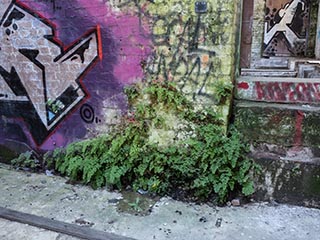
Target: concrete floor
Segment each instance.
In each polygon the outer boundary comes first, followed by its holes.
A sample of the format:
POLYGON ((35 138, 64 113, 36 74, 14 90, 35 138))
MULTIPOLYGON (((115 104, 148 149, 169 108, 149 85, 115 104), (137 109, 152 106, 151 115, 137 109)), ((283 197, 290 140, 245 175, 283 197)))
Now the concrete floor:
MULTIPOLYGON (((138 216, 117 211, 117 201, 123 197, 120 193, 110 192, 104 189, 96 190, 83 186, 65 184, 67 179, 55 176, 49 177, 43 174, 37 174, 17 171, 10 169, 5 165, 0 165, 0 206, 23 212, 50 218, 69 223, 82 224, 92 228, 134 238, 140 240, 150 240, 154 239, 161 240, 173 239, 178 240, 231 240, 246 240, 250 239, 259 240, 319 240, 320 232, 320 210, 284 205, 274 205, 267 203, 254 203, 237 207, 212 207, 205 204, 201 205, 176 201, 169 198, 161 198, 152 208, 151 214, 146 216, 138 216)), ((76 239, 24 225, 0 220, 0 239, 7 240, 29 239, 36 240, 56 240, 60 239, 67 240, 76 239)))
POLYGON ((57 240, 77 240, 79 239, 75 238, 65 235, 45 230, 27 225, 14 222, 7 221, 0 218, 0 239, 3 240, 57 240))

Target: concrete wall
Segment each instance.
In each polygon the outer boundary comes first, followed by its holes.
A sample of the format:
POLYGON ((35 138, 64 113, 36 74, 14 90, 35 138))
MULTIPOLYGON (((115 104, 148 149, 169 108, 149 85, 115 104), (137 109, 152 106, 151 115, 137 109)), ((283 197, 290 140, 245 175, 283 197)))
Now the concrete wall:
POLYGON ((320 113, 320 89, 319 44, 320 40, 319 9, 319 1, 297 0, 275 0, 271 1, 259 0, 243 0, 244 4, 243 12, 241 66, 241 74, 237 78, 234 111, 235 126, 250 143, 250 155, 262 168, 261 174, 256 178, 255 186, 256 192, 254 198, 258 200, 274 200, 278 202, 292 203, 315 207, 319 207, 319 191, 320 129, 319 125, 320 113))
MULTIPOLYGON (((286 0, 273 1, 255 0, 251 6, 251 11, 244 11, 244 15, 247 14, 246 19, 251 19, 251 24, 246 27, 252 38, 248 40, 244 35, 242 39, 250 43, 250 47, 242 57, 250 56, 247 65, 243 64, 244 68, 241 69, 241 76, 237 77, 235 116, 236 124, 250 142, 256 144, 274 144, 296 149, 307 147, 312 148, 313 155, 318 157, 320 143, 318 123, 319 119, 320 87, 319 63, 316 45, 319 44, 320 39, 319 35, 320 27, 316 20, 320 20, 319 12, 319 2, 315 1, 296 0, 292 1, 286 0), (283 15, 284 11, 289 11, 287 15, 283 15)), ((245 0, 251 3, 253 0, 245 0)))
MULTIPOLYGON (((234 76, 237 34, 239 27, 239 1, 231 0, 210 0, 206 2, 190 0, 161 0, 129 1, 112 0, 108 1, 96 0, 22 0, 16 1, 0 0, 0 84, 0 144, 21 151, 25 148, 48 150, 63 146, 79 139, 89 138, 107 131, 111 125, 117 124, 120 115, 126 111, 126 99, 123 93, 123 86, 144 80, 149 81, 153 80, 174 81, 182 92, 198 104, 207 104, 214 107, 215 103, 214 83, 218 81, 232 82, 234 76)), ((226 116, 228 115, 229 103, 218 108, 226 116)))

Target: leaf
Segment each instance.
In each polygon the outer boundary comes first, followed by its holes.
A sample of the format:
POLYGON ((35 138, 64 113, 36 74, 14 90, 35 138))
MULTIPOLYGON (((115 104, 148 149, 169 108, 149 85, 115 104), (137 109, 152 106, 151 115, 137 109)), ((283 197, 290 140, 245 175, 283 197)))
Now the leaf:
POLYGON ((242 189, 242 193, 246 196, 248 196, 254 193, 254 185, 253 181, 248 181, 250 182, 246 182, 243 186, 242 189))

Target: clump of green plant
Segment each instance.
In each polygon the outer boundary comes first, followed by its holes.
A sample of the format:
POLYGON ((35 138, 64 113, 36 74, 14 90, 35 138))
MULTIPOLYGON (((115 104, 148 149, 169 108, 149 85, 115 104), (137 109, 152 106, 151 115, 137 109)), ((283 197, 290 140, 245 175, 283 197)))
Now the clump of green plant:
POLYGON ((244 195, 251 195, 254 190, 251 174, 257 168, 252 160, 246 157, 247 149, 246 145, 241 142, 240 134, 232 126, 226 135, 226 133, 219 115, 214 110, 204 109, 196 111, 191 104, 175 87, 172 83, 151 82, 153 83, 137 84, 125 89, 131 109, 131 114, 123 119, 123 123, 113 130, 110 134, 71 144, 66 149, 56 149, 51 156, 55 163, 55 169, 59 172, 68 176, 75 181, 81 181, 86 184, 90 184, 95 188, 106 186, 113 188, 122 189, 129 185, 136 190, 141 189, 161 194, 173 192, 177 188, 185 189, 188 193, 201 200, 207 200, 209 196, 216 195, 220 202, 224 202, 227 198, 229 193, 237 189, 241 190, 244 195), (176 138, 165 146, 157 144, 149 140, 150 133, 156 129, 171 129, 168 122, 158 116, 159 110, 165 115, 173 115, 184 124, 184 131, 188 132, 187 138, 176 138))
POLYGON ((215 81, 213 86, 215 94, 215 96, 217 104, 224 104, 227 99, 231 96, 233 88, 233 86, 231 83, 219 80, 217 81, 215 81))
POLYGON ((36 155, 33 151, 27 151, 27 152, 20 154, 18 157, 11 160, 11 163, 14 167, 32 171, 36 171, 42 168, 41 163, 38 159, 36 155))
POLYGON ((142 208, 140 206, 140 199, 141 198, 137 197, 134 202, 131 202, 127 204, 136 212, 141 212, 142 210, 142 208))

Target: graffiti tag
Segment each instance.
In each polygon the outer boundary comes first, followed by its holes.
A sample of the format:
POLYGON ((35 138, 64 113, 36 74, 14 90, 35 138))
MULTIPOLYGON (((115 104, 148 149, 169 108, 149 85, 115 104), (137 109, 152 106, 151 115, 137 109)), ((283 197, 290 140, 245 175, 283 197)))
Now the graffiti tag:
POLYGON ((265 82, 267 83, 260 82, 256 82, 255 85, 257 97, 258 100, 262 100, 280 102, 308 102, 306 103, 315 102, 320 102, 320 83, 303 83, 281 82, 265 82))

